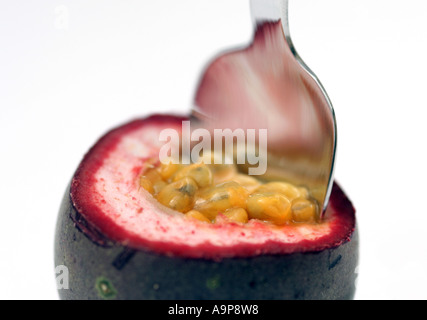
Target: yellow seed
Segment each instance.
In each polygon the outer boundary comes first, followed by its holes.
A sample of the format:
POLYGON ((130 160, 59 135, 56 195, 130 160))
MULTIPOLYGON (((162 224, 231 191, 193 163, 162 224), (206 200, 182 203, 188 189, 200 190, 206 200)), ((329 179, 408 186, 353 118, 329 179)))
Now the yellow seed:
POLYGON ((255 219, 272 222, 278 225, 282 225, 288 223, 292 218, 291 203, 284 195, 272 193, 266 193, 264 194, 254 194, 249 197, 247 203, 247 208, 250 219, 255 219))
POLYGON ((252 192, 256 190, 260 185, 260 182, 256 179, 250 176, 243 174, 237 174, 233 179, 233 181, 238 183, 245 188, 250 192, 252 192))
POLYGON ((233 178, 237 173, 237 167, 234 165, 211 164, 209 167, 212 171, 213 175, 214 184, 218 184, 228 182, 226 181, 231 181, 233 178))
MULTIPOLYGON (((151 182, 151 186, 149 190, 149 192, 155 195, 157 195, 166 184, 162 179, 162 178, 159 172, 155 169, 149 169, 151 170, 147 170, 141 178, 141 186, 142 184, 142 178, 151 182)), ((149 183, 147 182, 143 182, 147 184, 149 183)))
POLYGON ((298 187, 298 190, 300 194, 300 198, 308 199, 309 197, 309 192, 307 188, 303 187, 298 187))
POLYGON ((233 208, 226 210, 226 212, 224 214, 227 218, 229 221, 241 223, 247 223, 248 221, 248 214, 246 210, 242 208, 233 208))
POLYGON ((154 184, 158 181, 161 181, 162 179, 162 178, 158 171, 154 169, 151 169, 144 172, 143 176, 149 180, 154 184))
POLYGON ((162 178, 162 179, 166 181, 171 179, 182 167, 182 165, 180 164, 173 164, 172 162, 168 164, 161 164, 160 168, 158 170, 159 173, 162 178))
POLYGON ((310 189, 310 194, 311 198, 318 200, 323 198, 325 194, 325 190, 321 187, 315 187, 310 189))
POLYGON ((283 195, 292 201, 294 199, 298 198, 302 195, 301 194, 297 187, 289 183, 283 182, 271 182, 260 186, 257 190, 256 188, 256 193, 275 193, 283 195))
POLYGON ((292 216, 294 221, 297 222, 310 222, 315 221, 317 209, 315 204, 311 201, 304 199, 297 199, 293 201, 292 206, 292 216))
POLYGON ((168 185, 163 188, 157 196, 157 200, 162 204, 172 209, 176 210, 180 212, 187 212, 191 210, 193 206, 194 200, 194 196, 198 188, 196 182, 192 179, 188 177, 168 185))
POLYGON ((154 193, 156 195, 160 193, 163 188, 167 186, 167 183, 162 180, 158 180, 160 181, 156 181, 153 185, 154 193))
POLYGON ((195 210, 191 210, 185 214, 187 218, 195 219, 204 222, 210 222, 208 223, 212 222, 205 216, 200 212, 195 210))
POLYGON ((152 182, 148 179, 146 177, 142 176, 140 179, 140 186, 150 193, 153 194, 155 193, 152 182))
POLYGON ((212 172, 211 171, 207 165, 203 164, 195 164, 188 166, 184 167, 176 173, 174 177, 174 181, 177 181, 183 178, 188 177, 193 178, 191 179, 195 180, 199 187, 203 188, 208 186, 212 184, 213 180, 212 172))
POLYGON ((233 207, 237 207, 246 208, 246 200, 249 194, 247 190, 235 182, 227 182, 208 189, 204 190, 197 195, 197 199, 195 205, 195 209, 201 212, 206 215, 209 219, 214 220, 218 213, 224 213, 228 209, 233 207))

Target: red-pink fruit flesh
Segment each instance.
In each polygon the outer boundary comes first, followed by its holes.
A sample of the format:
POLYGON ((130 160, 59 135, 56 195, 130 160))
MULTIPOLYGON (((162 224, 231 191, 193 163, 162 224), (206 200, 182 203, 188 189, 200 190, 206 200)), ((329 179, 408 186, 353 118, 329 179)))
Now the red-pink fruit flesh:
POLYGON ((114 130, 104 136, 90 151, 85 157, 78 169, 71 186, 71 199, 76 210, 95 228, 110 239, 133 248, 146 249, 159 253, 184 257, 218 259, 233 257, 247 257, 270 254, 288 254, 298 252, 314 252, 336 247, 350 240, 355 227, 354 209, 339 189, 335 187, 324 220, 318 224, 305 224, 273 226, 253 220, 246 224, 228 223, 229 222, 211 224, 183 218, 183 215, 160 204, 147 192, 138 185, 138 177, 148 164, 146 160, 158 157, 160 148, 164 143, 158 141, 159 133, 164 129, 174 129, 179 132, 184 118, 158 115, 145 119, 137 120, 114 130))

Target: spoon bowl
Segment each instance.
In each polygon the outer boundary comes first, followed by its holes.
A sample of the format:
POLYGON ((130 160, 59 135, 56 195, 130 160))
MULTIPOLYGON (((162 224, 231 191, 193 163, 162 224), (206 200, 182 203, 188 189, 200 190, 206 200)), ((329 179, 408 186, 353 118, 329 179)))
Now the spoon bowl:
MULTIPOLYGON (((251 0, 252 16, 256 30, 252 44, 245 48, 227 52, 220 55, 208 66, 202 78, 196 96, 193 115, 203 121, 203 125, 213 130, 217 128, 264 130, 268 133, 266 156, 267 169, 261 178, 268 181, 274 180, 285 181, 308 188, 312 196, 317 202, 319 210, 319 217, 322 218, 327 206, 333 183, 333 175, 336 152, 337 130, 335 116, 331 101, 319 80, 298 54, 291 39, 289 25, 287 0, 251 0)), ((261 156, 264 147, 258 139, 255 148, 261 156)), ((238 164, 242 171, 248 171, 251 166, 238 164)))

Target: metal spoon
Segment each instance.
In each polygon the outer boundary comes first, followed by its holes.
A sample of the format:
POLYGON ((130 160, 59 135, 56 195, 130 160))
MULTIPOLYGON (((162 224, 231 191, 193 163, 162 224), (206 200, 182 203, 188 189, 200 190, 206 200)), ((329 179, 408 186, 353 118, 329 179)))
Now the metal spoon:
MULTIPOLYGON (((319 122, 325 128, 320 145, 324 148, 320 157, 312 156, 312 150, 306 149, 300 156, 306 158, 304 162, 308 165, 303 166, 301 175, 299 179, 312 190, 314 196, 322 209, 322 216, 327 207, 333 183, 334 169, 336 156, 337 138, 337 128, 335 114, 331 101, 323 86, 315 74, 306 64, 299 55, 293 44, 290 33, 289 18, 289 0, 251 0, 251 7, 252 15, 255 25, 267 21, 274 21, 281 20, 286 41, 294 58, 294 63, 300 67, 299 71, 302 78, 306 79, 306 85, 309 90, 317 93, 312 99, 313 113, 319 114, 319 116, 311 119, 319 122)), ((306 123, 307 127, 319 125, 315 123, 306 123)), ((289 164, 289 167, 301 167, 297 164, 289 164)))
POLYGON ((288 15, 288 0, 251 0, 252 17, 257 28, 253 44, 247 48, 222 54, 207 68, 196 96, 193 114, 197 119, 203 119, 205 125, 212 128, 268 129, 267 172, 261 177, 265 180, 282 180, 306 187, 310 190, 311 195, 318 203, 321 219, 327 207, 333 183, 333 175, 336 153, 337 130, 334 112, 331 102, 319 80, 298 55, 291 40, 288 15))

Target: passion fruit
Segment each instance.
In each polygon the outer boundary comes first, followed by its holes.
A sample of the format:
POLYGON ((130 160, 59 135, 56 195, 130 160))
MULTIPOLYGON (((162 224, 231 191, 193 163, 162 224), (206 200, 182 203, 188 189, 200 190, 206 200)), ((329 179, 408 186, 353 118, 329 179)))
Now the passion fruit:
MULTIPOLYGON (((68 287, 58 290, 61 299, 174 299, 250 300, 271 299, 352 299, 355 292, 356 269, 358 262, 358 239, 354 208, 340 187, 334 183, 327 211, 319 220, 319 208, 307 189, 280 181, 266 182, 241 172, 233 165, 217 164, 215 154, 203 154, 199 163, 159 163, 159 155, 163 145, 158 139, 165 128, 182 134, 183 123, 190 120, 186 117, 163 115, 155 115, 144 119, 136 120, 112 130, 99 140, 86 155, 76 171, 62 203, 57 224, 55 248, 55 265, 68 268, 68 287)), ((285 47, 280 43, 284 41, 280 24, 267 24, 258 28, 253 45, 245 50, 227 54, 213 62, 202 79, 196 98, 197 105, 204 114, 221 114, 238 123, 244 110, 239 109, 244 101, 253 109, 265 110, 266 117, 274 117, 275 113, 254 104, 270 96, 270 104, 279 108, 274 102, 281 101, 283 93, 282 87, 273 79, 282 73, 287 74, 285 65, 280 57, 285 47), (249 75, 256 78, 253 85, 247 82, 249 75), (255 92, 250 91, 262 82, 261 88, 255 92)))
POLYGON ((251 299, 351 299, 355 291, 355 271, 358 260, 358 244, 354 208, 338 185, 334 184, 328 208, 323 221, 314 221, 305 192, 289 187, 282 193, 276 191, 278 184, 260 184, 260 194, 253 188, 254 180, 246 190, 241 174, 230 175, 231 181, 219 183, 219 192, 237 198, 231 201, 218 200, 216 214, 212 203, 215 193, 208 188, 215 183, 215 170, 209 171, 202 165, 167 168, 152 162, 158 155, 160 146, 153 138, 166 128, 180 129, 183 117, 157 115, 129 123, 111 131, 98 141, 83 159, 66 193, 60 210, 56 233, 55 264, 66 266, 69 272, 69 289, 59 289, 60 299, 251 299), (264 219, 261 212, 267 198, 271 197, 290 213, 286 219, 280 221, 264 219), (150 187, 160 181, 164 184, 156 191, 150 187), (176 191, 179 199, 171 203, 176 191), (230 208, 223 204, 232 203, 230 208))

